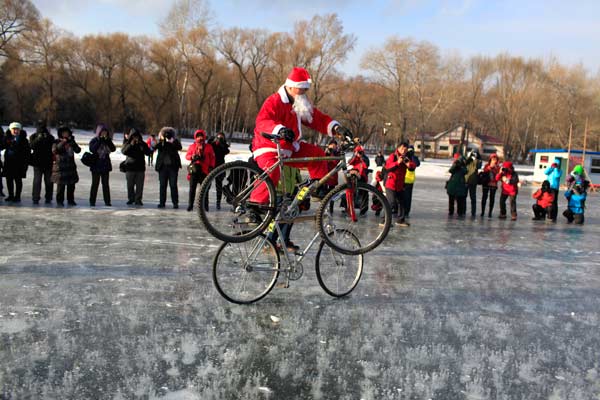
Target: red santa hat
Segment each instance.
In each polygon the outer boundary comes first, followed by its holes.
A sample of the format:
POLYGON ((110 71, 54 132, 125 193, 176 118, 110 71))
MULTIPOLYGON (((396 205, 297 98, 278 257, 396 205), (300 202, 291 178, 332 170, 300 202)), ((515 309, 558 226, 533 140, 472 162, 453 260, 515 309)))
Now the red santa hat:
POLYGON ((312 81, 308 72, 306 69, 299 67, 294 67, 288 76, 285 82, 285 86, 297 88, 306 89, 310 88, 312 81))

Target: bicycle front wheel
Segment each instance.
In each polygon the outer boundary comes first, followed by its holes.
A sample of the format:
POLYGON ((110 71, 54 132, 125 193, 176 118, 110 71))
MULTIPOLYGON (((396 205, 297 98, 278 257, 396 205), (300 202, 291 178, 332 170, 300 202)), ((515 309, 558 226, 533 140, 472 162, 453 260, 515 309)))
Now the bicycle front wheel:
POLYGON ((276 192, 272 182, 257 165, 243 161, 234 161, 215 168, 204 180, 201 186, 196 205, 201 222, 210 234, 223 241, 237 243, 252 239, 263 232, 275 215, 276 209, 276 192), (250 196, 253 191, 258 189, 266 193, 266 200, 260 204, 250 203, 250 196))
POLYGON ((276 283, 280 269, 280 258, 274 244, 262 235, 249 241, 238 243, 222 243, 213 261, 213 282, 218 292, 228 301, 238 304, 249 304, 260 300, 270 292, 276 283))
POLYGON ((391 209, 385 196, 374 187, 368 184, 360 182, 354 185, 343 184, 336 187, 325 196, 317 213, 317 224, 321 237, 330 247, 339 252, 350 255, 362 254, 372 250, 382 243, 389 232, 392 219, 391 209), (377 211, 369 211, 369 201, 377 205, 377 211), (349 234, 354 235, 359 241, 358 245, 349 238, 349 234))
MULTIPOLYGON (((334 297, 343 297, 350 293, 357 285, 361 277, 363 269, 363 254, 349 255, 340 253, 331 248, 325 241, 321 241, 317 252, 315 264, 317 280, 325 292, 334 297)), ((334 233, 338 236, 345 235, 348 241, 348 246, 360 247, 360 241, 350 232, 345 231, 334 233)))

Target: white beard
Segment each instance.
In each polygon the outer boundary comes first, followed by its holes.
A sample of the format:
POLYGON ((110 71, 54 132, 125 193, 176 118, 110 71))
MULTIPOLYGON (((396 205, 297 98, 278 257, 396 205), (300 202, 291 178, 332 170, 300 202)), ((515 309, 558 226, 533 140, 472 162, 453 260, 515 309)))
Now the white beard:
POLYGON ((312 114, 313 112, 313 107, 308 98, 305 94, 303 95, 297 95, 294 99, 293 105, 293 109, 298 116, 299 116, 301 120, 312 124, 313 118, 312 114))

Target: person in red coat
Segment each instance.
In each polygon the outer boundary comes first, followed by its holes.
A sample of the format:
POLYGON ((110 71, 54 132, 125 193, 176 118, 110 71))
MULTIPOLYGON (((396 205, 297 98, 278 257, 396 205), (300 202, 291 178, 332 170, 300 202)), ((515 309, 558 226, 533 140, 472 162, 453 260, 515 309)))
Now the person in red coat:
POLYGON ((397 216, 396 225, 406 227, 410 225, 405 219, 402 197, 402 192, 404 189, 405 176, 408 169, 413 170, 416 168, 416 164, 412 159, 407 156, 409 145, 407 142, 401 142, 398 146, 395 152, 389 156, 382 171, 386 175, 385 182, 385 194, 388 201, 393 208, 395 203, 398 211, 397 216))
POLYGON ((551 219, 553 203, 555 197, 553 193, 550 189, 550 185, 549 181, 545 180, 542 184, 541 188, 534 193, 533 193, 532 197, 538 201, 532 207, 534 214, 533 220, 543 220, 547 215, 551 219))
MULTIPOLYGON (((294 67, 279 90, 266 99, 257 115, 252 146, 253 157, 258 166, 264 171, 277 162, 276 146, 273 142, 263 137, 260 133, 267 133, 281 136, 285 140, 281 142, 282 156, 294 158, 309 157, 321 157, 325 155, 323 150, 317 146, 302 141, 302 125, 306 126, 328 136, 339 135, 346 137, 353 136, 350 131, 312 105, 306 94, 311 84, 311 79, 309 74, 304 68, 294 67)), ((309 163, 303 162, 291 163, 290 166, 298 168, 307 168, 311 179, 319 179, 328 173, 327 161, 309 163)), ((251 193, 250 201, 260 204, 268 203, 268 193, 266 185, 261 185, 251 193)), ((280 171, 277 167, 269 176, 276 187, 280 178, 280 171)))
POLYGON ((506 219, 506 200, 510 198, 511 218, 514 222, 517 218, 517 211, 516 200, 518 192, 519 180, 518 174, 517 174, 511 161, 504 161, 501 170, 496 177, 496 181, 501 181, 502 192, 500 198, 500 212, 499 219, 506 219))
MULTIPOLYGON (((192 211, 198 185, 202 183, 204 179, 215 166, 215 154, 212 146, 206 143, 206 132, 200 128, 194 135, 194 142, 188 148, 186 155, 186 159, 191 161, 188 178, 190 184, 189 189, 189 198, 187 211, 192 211)), ((204 206, 207 212, 208 210, 208 203, 206 200, 204 206)))
POLYGON ((488 163, 484 167, 482 175, 481 173, 482 183, 481 181, 482 187, 481 212, 481 218, 485 215, 486 204, 489 194, 489 205, 488 218, 492 218, 492 213, 494 206, 495 199, 498 183, 496 177, 500 171, 499 159, 496 153, 490 155, 488 163))

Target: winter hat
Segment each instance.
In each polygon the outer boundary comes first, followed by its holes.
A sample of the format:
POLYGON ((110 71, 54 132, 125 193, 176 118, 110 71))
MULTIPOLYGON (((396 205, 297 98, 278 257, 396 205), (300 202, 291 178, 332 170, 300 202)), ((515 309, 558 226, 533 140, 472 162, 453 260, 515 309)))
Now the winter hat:
POLYGON ((63 132, 68 132, 70 136, 72 133, 72 132, 70 128, 66 126, 62 126, 57 129, 57 133, 59 137, 60 138, 63 132))
POLYGON ((16 129, 22 130, 22 125, 18 122, 12 122, 9 126, 9 130, 16 129))
POLYGON ((285 82, 285 86, 290 87, 305 89, 309 89, 312 81, 308 72, 306 69, 299 67, 294 67, 288 76, 285 82))
POLYGON ((510 161, 505 161, 502 166, 503 168, 508 169, 512 171, 513 169, 513 163, 510 161))
POLYGON ((550 184, 549 181, 546 180, 542 182, 541 188, 543 192, 548 192, 550 188, 550 184))
POLYGON ((110 133, 108 129, 103 123, 97 125, 95 133, 96 133, 96 136, 98 136, 100 135, 102 131, 107 131, 105 132, 110 133))
POLYGON ((489 157, 489 160, 495 159, 498 160, 498 157, 496 153, 492 153, 489 157))
POLYGON ((580 165, 576 165, 573 170, 573 174, 574 173, 578 175, 582 175, 583 173, 583 167, 580 165))
POLYGON ((162 127, 159 133, 159 135, 163 134, 161 135, 166 138, 171 138, 175 137, 175 129, 171 127, 162 127))
POLYGON ((199 129, 194 133, 194 137, 196 140, 199 136, 203 136, 201 137, 206 138, 206 132, 204 130, 200 129, 199 129))

